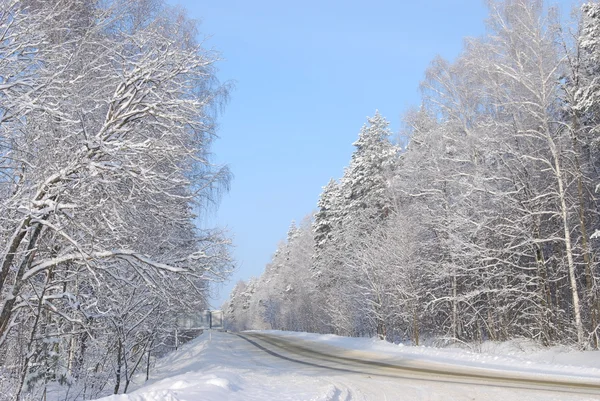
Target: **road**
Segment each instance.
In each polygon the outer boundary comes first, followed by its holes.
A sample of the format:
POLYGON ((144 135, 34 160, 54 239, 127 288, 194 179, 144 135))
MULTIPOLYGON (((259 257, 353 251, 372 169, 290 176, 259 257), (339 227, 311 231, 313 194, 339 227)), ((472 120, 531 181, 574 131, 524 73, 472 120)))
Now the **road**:
POLYGON ((388 344, 369 348, 369 340, 345 341, 343 347, 326 336, 299 335, 264 332, 226 333, 207 333, 157 362, 148 383, 139 382, 132 394, 109 397, 104 401, 260 401, 417 401, 469 400, 502 401, 567 401, 600 400, 600 376, 597 370, 591 369, 576 373, 560 370, 520 367, 456 363, 440 357, 419 357, 410 346, 404 351, 388 344))
POLYGON ((403 381, 420 382, 424 387, 444 384, 477 387, 477 394, 492 389, 490 392, 496 392, 500 389, 505 389, 529 392, 534 397, 540 396, 564 398, 572 397, 586 399, 600 399, 600 378, 590 378, 572 377, 554 374, 537 374, 524 371, 505 371, 465 366, 450 366, 432 361, 419 361, 396 358, 358 350, 350 350, 332 347, 327 345, 264 333, 246 333, 236 335, 270 355, 291 362, 309 367, 345 373, 349 375, 365 375, 369 378, 403 379, 403 381))

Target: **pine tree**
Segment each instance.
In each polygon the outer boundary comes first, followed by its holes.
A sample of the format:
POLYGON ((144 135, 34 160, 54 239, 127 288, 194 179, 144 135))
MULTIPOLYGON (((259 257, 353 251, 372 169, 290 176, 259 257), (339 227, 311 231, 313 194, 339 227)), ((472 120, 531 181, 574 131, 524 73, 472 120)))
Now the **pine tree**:
POLYGON ((332 239, 335 228, 339 226, 340 219, 341 195, 340 185, 332 178, 327 185, 323 189, 318 202, 318 210, 315 214, 313 229, 315 237, 315 242, 317 250, 317 254, 325 248, 332 239))
POLYGON ((579 70, 574 85, 575 89, 573 107, 580 112, 590 118, 598 115, 600 104, 600 4, 596 3, 587 3, 582 6, 582 11, 581 28, 578 42, 580 59, 578 64, 579 70))
POLYGON ((356 148, 352 156, 350 164, 346 170, 341 182, 342 191, 344 198, 342 214, 346 223, 350 220, 365 219, 380 222, 389 215, 392 203, 388 191, 389 183, 397 164, 400 148, 392 144, 389 139, 391 135, 388 121, 377 111, 374 117, 368 119, 368 124, 364 125, 360 131, 358 140, 353 143, 356 148))

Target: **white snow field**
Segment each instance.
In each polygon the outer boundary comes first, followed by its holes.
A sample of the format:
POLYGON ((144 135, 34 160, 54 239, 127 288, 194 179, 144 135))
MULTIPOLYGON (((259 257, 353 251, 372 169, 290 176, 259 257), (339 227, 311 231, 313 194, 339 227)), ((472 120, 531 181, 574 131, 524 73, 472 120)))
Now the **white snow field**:
POLYGON ((600 354, 593 352, 566 352, 556 349, 539 352, 514 345, 504 345, 495 348, 485 345, 490 351, 500 351, 502 356, 487 352, 473 353, 462 350, 392 345, 383 341, 301 333, 262 331, 237 334, 217 332, 206 333, 158 361, 149 381, 145 384, 138 382, 130 394, 105 397, 102 401, 210 401, 223 400, 240 401, 259 400, 263 401, 306 400, 314 401, 389 400, 600 400, 600 354))

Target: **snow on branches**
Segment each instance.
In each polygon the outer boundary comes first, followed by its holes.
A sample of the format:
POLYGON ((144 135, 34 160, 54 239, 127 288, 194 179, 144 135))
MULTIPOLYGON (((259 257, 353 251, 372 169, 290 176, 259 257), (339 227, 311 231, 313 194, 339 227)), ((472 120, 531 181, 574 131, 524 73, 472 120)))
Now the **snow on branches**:
MULTIPOLYGON (((54 323, 65 339, 58 348, 69 363, 40 381, 58 380, 58 376, 70 377, 88 363, 84 351, 97 326, 100 316, 111 316, 119 300, 104 301, 110 294, 101 288, 123 284, 148 300, 148 305, 161 300, 155 311, 170 307, 181 309, 203 307, 209 280, 221 280, 229 271, 228 239, 216 230, 198 230, 193 221, 228 183, 228 170, 210 163, 210 146, 213 135, 213 109, 226 96, 226 88, 215 81, 215 65, 219 57, 196 42, 196 27, 179 11, 166 7, 160 0, 113 1, 63 0, 53 1, 15 0, 0 3, 0 98, 3 104, 0 113, 0 332, 1 363, 6 363, 14 354, 6 349, 20 340, 19 333, 30 332, 32 338, 43 339, 54 323), (61 293, 77 300, 77 305, 62 302, 61 293), (64 321, 66 315, 80 319, 64 321)), ((18 393, 32 373, 33 360, 29 360, 18 368, 18 393)), ((27 346, 30 350, 41 345, 33 339, 27 346)))

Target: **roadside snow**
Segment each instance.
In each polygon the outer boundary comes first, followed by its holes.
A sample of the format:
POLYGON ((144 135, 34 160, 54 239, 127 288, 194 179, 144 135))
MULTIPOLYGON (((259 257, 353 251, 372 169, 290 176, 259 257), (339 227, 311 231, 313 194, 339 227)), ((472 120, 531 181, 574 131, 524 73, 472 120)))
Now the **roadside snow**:
MULTIPOLYGON (((139 377, 130 394, 105 397, 101 401, 259 401, 281 401, 396 400, 490 400, 504 401, 516 399, 524 401, 557 400, 593 400, 599 397, 523 389, 436 381, 434 378, 418 379, 379 377, 375 375, 343 372, 299 364, 267 354, 246 341, 232 334, 215 332, 211 334, 206 333, 158 361, 148 383, 143 383, 143 378, 139 377)), ((460 349, 401 346, 374 339, 350 338, 328 335, 269 331, 262 332, 294 339, 300 342, 310 342, 311 346, 327 349, 331 352, 349 352, 381 358, 399 358, 443 364, 517 371, 547 373, 600 379, 598 352, 567 352, 563 349, 542 350, 529 343, 482 344, 483 353, 466 352, 460 349), (549 361, 560 362, 552 366, 549 361)))
POLYGON ((577 351, 564 346, 543 347, 529 340, 516 340, 498 343, 486 342, 478 346, 477 351, 456 347, 407 346, 400 344, 398 345, 374 338, 355 338, 343 337, 330 334, 324 335, 305 333, 277 331, 255 331, 291 338, 319 343, 347 350, 359 350, 392 357, 418 359, 465 366, 490 368, 515 371, 525 371, 534 373, 554 373, 571 376, 596 377, 600 378, 600 351, 577 351))
POLYGON ((206 401, 229 400, 249 401, 288 400, 320 400, 319 395, 325 394, 331 390, 329 383, 319 386, 311 386, 311 380, 299 378, 287 369, 281 369, 282 363, 265 364, 261 359, 265 356, 263 352, 232 334, 215 332, 210 334, 205 333, 158 361, 150 380, 144 384, 141 376, 132 387, 136 390, 129 394, 104 397, 101 401, 206 401))

